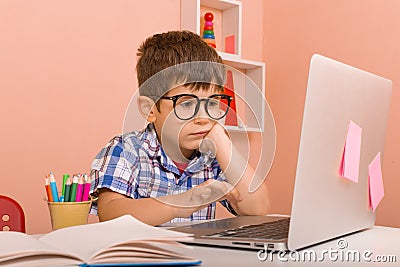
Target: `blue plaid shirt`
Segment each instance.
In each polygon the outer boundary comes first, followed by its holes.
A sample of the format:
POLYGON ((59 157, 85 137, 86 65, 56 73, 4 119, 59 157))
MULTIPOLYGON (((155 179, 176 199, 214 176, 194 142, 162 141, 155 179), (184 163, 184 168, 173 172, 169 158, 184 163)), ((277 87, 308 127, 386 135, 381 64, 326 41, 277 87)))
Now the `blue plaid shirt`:
MULTIPOLYGON (((147 128, 142 131, 134 131, 130 133, 114 137, 100 152, 93 161, 91 169, 91 192, 95 197, 99 188, 107 188, 113 191, 135 199, 170 195, 184 192, 200 184, 209 179, 215 179, 221 181, 225 181, 225 177, 216 159, 209 161, 206 156, 201 155, 197 150, 192 156, 187 167, 182 174, 180 172, 172 160, 166 155, 159 142, 153 125, 149 124, 147 128)), ((179 222, 191 220, 206 220, 215 218, 216 203, 214 202, 207 207, 195 212, 188 218, 175 218, 170 222, 179 222)), ((224 200, 220 202, 231 212, 235 214, 233 210, 227 201, 224 200)), ((92 206, 92 213, 97 214, 97 206, 94 202, 92 206)))

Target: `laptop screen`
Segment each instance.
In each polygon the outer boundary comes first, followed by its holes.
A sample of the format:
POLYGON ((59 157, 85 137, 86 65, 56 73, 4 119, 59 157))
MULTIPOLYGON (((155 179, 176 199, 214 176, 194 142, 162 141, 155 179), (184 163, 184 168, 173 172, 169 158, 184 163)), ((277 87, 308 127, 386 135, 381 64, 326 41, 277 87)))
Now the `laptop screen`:
POLYGON ((391 99, 392 81, 323 56, 315 54, 311 59, 304 111, 299 151, 288 243, 289 249, 295 249, 313 244, 342 235, 373 226, 375 215, 370 206, 368 180, 369 172, 367 168, 379 152, 383 159, 387 123, 391 99), (357 182, 344 178, 339 172, 343 158, 350 122, 358 126, 361 130, 361 145, 359 149, 359 164, 353 165, 354 171, 358 169, 357 182))

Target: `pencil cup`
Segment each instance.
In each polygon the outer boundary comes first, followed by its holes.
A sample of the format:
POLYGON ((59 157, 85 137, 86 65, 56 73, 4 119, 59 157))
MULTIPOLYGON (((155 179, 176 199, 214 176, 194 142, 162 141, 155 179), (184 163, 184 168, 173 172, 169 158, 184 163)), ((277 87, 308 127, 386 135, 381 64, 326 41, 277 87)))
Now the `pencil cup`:
POLYGON ((52 229, 55 230, 66 227, 87 224, 88 216, 90 209, 92 201, 86 201, 82 202, 47 202, 48 204, 51 220, 52 225, 52 229))

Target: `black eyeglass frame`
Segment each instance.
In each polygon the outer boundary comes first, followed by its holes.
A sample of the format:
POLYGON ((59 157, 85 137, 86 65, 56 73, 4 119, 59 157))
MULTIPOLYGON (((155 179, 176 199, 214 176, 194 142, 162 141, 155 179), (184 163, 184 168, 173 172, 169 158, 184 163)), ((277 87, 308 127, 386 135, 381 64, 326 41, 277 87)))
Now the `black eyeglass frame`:
POLYGON ((200 103, 205 100, 205 108, 207 115, 211 118, 215 120, 219 120, 223 118, 227 115, 230 105, 233 99, 233 97, 225 94, 214 94, 210 96, 207 98, 200 98, 197 96, 193 94, 178 94, 180 95, 170 96, 164 96, 159 98, 161 99, 172 100, 173 102, 174 113, 176 117, 182 120, 189 120, 195 117, 198 112, 200 107, 200 103), (184 119, 183 119, 176 113, 176 109, 175 109, 177 101, 182 97, 186 97, 184 96, 196 98, 197 102, 194 113, 191 117, 184 119), (217 97, 221 97, 220 101, 221 100, 226 100, 227 102, 227 107, 223 115, 217 118, 211 116, 208 110, 208 104, 211 99, 217 97))

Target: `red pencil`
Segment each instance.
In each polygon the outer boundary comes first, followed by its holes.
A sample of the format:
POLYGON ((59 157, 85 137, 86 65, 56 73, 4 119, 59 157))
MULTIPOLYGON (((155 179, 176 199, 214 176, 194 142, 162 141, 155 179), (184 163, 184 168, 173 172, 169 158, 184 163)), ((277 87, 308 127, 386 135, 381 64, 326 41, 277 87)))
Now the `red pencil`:
POLYGON ((48 201, 51 202, 53 202, 53 199, 50 186, 49 180, 46 176, 45 181, 45 187, 48 201))

